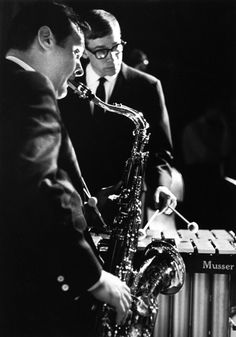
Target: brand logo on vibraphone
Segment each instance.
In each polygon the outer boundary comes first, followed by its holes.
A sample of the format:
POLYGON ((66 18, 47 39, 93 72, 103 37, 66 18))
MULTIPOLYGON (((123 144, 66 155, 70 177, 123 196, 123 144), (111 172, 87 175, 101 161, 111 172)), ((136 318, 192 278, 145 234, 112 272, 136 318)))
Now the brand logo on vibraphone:
POLYGON ((203 260, 203 269, 210 270, 218 270, 233 271, 235 267, 235 264, 229 264, 221 263, 223 264, 217 263, 212 262, 212 260, 203 260))

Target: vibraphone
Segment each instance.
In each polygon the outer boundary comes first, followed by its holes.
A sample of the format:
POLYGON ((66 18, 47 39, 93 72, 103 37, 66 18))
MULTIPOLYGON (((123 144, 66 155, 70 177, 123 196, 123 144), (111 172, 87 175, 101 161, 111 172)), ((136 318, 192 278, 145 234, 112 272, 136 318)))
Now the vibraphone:
POLYGON ((223 230, 199 230, 196 235, 188 230, 180 230, 166 233, 152 230, 147 232, 147 238, 140 240, 139 247, 140 251, 145 248, 147 244, 153 240, 164 239, 173 243, 181 254, 186 265, 186 278, 183 288, 176 294, 171 296, 163 295, 159 295, 159 310, 153 337, 229 337, 230 297, 231 276, 236 273, 236 239, 234 233, 223 230))

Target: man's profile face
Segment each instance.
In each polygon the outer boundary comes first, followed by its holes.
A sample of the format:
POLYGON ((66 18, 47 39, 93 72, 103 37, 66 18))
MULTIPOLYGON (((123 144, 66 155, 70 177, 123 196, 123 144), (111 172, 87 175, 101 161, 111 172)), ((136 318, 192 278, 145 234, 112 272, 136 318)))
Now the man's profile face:
POLYGON ((74 24, 72 24, 73 28, 73 33, 67 38, 63 47, 57 45, 55 51, 55 68, 53 78, 53 83, 57 94, 57 98, 60 99, 65 97, 67 93, 68 83, 68 79, 76 72, 78 77, 78 73, 83 74, 83 70, 80 61, 80 59, 84 51, 84 37, 82 33, 78 30, 74 24))
POLYGON ((120 70, 123 56, 123 52, 117 52, 109 51, 107 55, 104 59, 97 59, 93 53, 99 50, 106 49, 110 49, 117 45, 121 43, 121 35, 119 27, 114 27, 112 33, 112 34, 100 38, 94 39, 86 39, 86 53, 95 72, 101 77, 106 76, 111 76, 117 74, 120 70))

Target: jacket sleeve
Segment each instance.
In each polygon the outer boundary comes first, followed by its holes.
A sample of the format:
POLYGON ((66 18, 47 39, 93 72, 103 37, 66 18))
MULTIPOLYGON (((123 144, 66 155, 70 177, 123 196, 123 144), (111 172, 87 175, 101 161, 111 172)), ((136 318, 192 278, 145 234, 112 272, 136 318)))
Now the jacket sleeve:
POLYGON ((161 185, 166 186, 170 188, 172 181, 172 176, 171 171, 173 163, 173 149, 169 117, 165 101, 164 95, 160 81, 156 79, 156 80, 152 85, 150 89, 150 98, 151 103, 150 108, 148 113, 147 111, 147 118, 150 125, 150 130, 151 135, 148 146, 149 154, 149 158, 147 167, 146 172, 146 180, 148 187, 149 185, 150 197, 156 191, 157 186, 161 185))
MULTIPOLYGON (((68 294, 75 296, 87 289, 97 282, 101 274, 101 266, 91 247, 85 238, 84 234, 87 226, 83 211, 83 205, 80 195, 75 188, 65 167, 61 167, 61 157, 66 162, 67 158, 71 160, 69 153, 63 153, 64 149, 62 133, 62 125, 53 88, 50 82, 43 76, 35 72, 23 72, 19 77, 19 81, 24 84, 24 88, 20 88, 20 83, 15 82, 16 87, 19 88, 17 94, 19 102, 19 118, 17 124, 18 131, 16 135, 15 142, 11 144, 12 155, 10 160, 13 176, 16 202, 22 211, 27 204, 28 214, 26 219, 32 218, 34 223, 38 223, 38 229, 35 230, 44 247, 45 254, 38 246, 38 254, 45 258, 45 265, 51 266, 48 271, 57 286, 63 290, 63 285, 67 285, 70 290, 68 294)), ((37 240, 35 241, 37 247, 37 240)))
POLYGON ((147 162, 145 179, 151 199, 153 199, 153 195, 156 189, 160 185, 164 185, 170 188, 172 180, 171 171, 173 160, 173 149, 170 125, 169 117, 166 105, 163 89, 159 79, 149 74, 137 70, 123 64, 122 69, 122 74, 118 77, 116 86, 114 89, 114 95, 112 99, 123 103, 137 110, 142 112, 150 127, 149 126, 150 137, 146 149, 149 153, 149 157, 147 162), (120 96, 116 97, 115 98, 115 94, 120 96))

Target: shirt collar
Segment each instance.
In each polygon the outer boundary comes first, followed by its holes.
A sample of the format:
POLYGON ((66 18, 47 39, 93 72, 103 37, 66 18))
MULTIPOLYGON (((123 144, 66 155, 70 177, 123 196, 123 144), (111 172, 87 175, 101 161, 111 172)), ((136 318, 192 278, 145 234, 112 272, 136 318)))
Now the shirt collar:
POLYGON ((6 59, 14 62, 20 66, 24 69, 28 71, 35 71, 35 69, 30 66, 26 63, 17 57, 9 55, 5 57, 7 58, 6 59))
POLYGON ((96 85, 97 82, 100 77, 93 69, 90 63, 89 63, 87 67, 86 68, 86 82, 89 87, 96 85))

